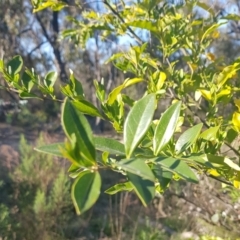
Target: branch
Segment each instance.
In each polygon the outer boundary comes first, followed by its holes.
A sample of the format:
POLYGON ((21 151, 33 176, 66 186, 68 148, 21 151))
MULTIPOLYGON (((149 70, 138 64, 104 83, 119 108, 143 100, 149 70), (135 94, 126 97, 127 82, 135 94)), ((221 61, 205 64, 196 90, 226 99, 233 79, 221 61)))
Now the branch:
POLYGON ((121 22, 125 25, 129 32, 133 35, 136 40, 140 45, 144 43, 143 42, 132 29, 131 27, 127 26, 127 25, 124 20, 121 16, 107 1, 108 0, 104 0, 103 2, 112 12, 116 17, 117 15, 118 20, 119 18, 121 22))
POLYGON ((54 35, 53 39, 50 37, 41 19, 38 14, 36 14, 36 18, 39 23, 45 37, 52 47, 53 48, 53 52, 57 61, 58 66, 60 73, 60 77, 61 81, 66 82, 67 76, 67 74, 65 70, 65 64, 62 60, 61 55, 59 48, 59 44, 57 41, 57 37, 59 32, 58 17, 58 12, 53 12, 52 27, 53 27, 54 35))

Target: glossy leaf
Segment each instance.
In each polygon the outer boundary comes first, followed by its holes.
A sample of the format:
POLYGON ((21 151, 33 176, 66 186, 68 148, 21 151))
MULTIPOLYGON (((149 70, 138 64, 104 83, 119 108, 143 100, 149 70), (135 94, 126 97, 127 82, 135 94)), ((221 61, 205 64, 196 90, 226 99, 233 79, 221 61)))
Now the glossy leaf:
POLYGON ((91 208, 97 200, 100 194, 101 184, 101 178, 99 173, 97 172, 83 171, 85 172, 80 173, 78 178, 75 181, 72 186, 71 194, 72 198, 76 211, 78 215, 81 214, 91 208))
POLYGON ((56 72, 52 71, 53 72, 50 72, 45 76, 44 81, 45 86, 49 87, 53 87, 57 79, 57 75, 58 76, 56 72))
POLYGON ((12 76, 18 74, 21 70, 23 65, 23 61, 21 56, 16 56, 14 57, 7 63, 7 67, 8 71, 12 76))
POLYGON ((164 168, 165 168, 174 173, 176 173, 183 178, 189 182, 198 183, 198 179, 193 171, 184 161, 170 157, 166 158, 162 157, 157 158, 153 159, 153 161, 155 164, 159 164, 164 168))
POLYGON ((201 123, 197 125, 191 128, 190 128, 183 133, 179 138, 176 143, 175 148, 176 153, 179 154, 186 150, 189 147, 196 141, 199 135, 203 125, 202 123, 201 123))
POLYGON ((97 150, 99 150, 103 152, 107 152, 111 154, 120 155, 125 155, 125 152, 124 145, 118 141, 117 140, 103 137, 94 137, 94 142, 97 150))
POLYGON ((132 191, 133 189, 133 188, 130 182, 127 182, 123 183, 119 183, 111 187, 104 192, 111 195, 112 195, 117 193, 121 191, 132 191))
POLYGON ((150 179, 145 179, 141 177, 138 175, 128 172, 127 175, 128 179, 130 182, 137 195, 140 199, 143 205, 146 207, 149 202, 154 198, 155 194, 155 183, 149 180, 150 179))
POLYGON ((149 94, 137 102, 135 104, 132 108, 128 115, 124 125, 124 142, 127 158, 130 158, 133 152, 143 138, 148 129, 151 124, 151 123, 155 109, 155 94, 149 94))
POLYGON ((154 155, 158 155, 163 148, 165 147, 172 137, 174 133, 177 126, 181 108, 181 102, 176 102, 170 107, 166 110, 160 119, 155 130, 153 141, 153 147, 154 155))
POLYGON ((142 177, 143 178, 148 179, 154 182, 155 180, 155 179, 154 175, 149 167, 144 161, 144 159, 126 159, 119 162, 116 162, 115 164, 123 169, 128 172, 130 172, 142 177))
POLYGON ((63 143, 53 143, 55 144, 50 144, 35 148, 35 150, 36 150, 43 153, 54 155, 59 157, 63 157, 61 150, 63 147, 64 149, 65 144, 63 143))
POLYGON ((95 150, 91 128, 87 120, 81 112, 77 110, 71 102, 70 100, 66 99, 65 99, 62 110, 62 123, 65 134, 66 134, 70 141, 73 135, 74 134, 76 138, 76 143, 78 147, 80 150, 80 155, 81 155, 83 159, 87 160, 88 162, 92 162, 93 166, 95 163, 95 159, 96 155, 95 150))

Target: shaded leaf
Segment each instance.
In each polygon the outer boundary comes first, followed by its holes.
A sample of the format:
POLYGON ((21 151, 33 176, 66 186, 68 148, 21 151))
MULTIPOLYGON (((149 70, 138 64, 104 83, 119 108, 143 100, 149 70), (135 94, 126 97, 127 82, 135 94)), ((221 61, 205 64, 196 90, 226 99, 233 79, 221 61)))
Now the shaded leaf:
POLYGON ((123 183, 119 183, 109 188, 104 192, 111 195, 112 195, 117 193, 121 191, 132 191, 133 189, 133 188, 130 182, 127 182, 123 183))
POLYGON ((183 178, 189 182, 198 183, 198 179, 193 171, 184 161, 170 157, 166 158, 162 157, 157 158, 153 159, 153 163, 159 164, 163 167, 174 173, 176 173, 183 178))
POLYGON ((72 186, 71 195, 76 211, 78 215, 81 214, 91 208, 97 200, 100 194, 101 184, 101 178, 99 173, 97 172, 96 172, 85 171, 80 173, 78 177, 74 182, 72 186))
POLYGON ((128 172, 127 171, 127 175, 128 179, 130 182, 137 195, 140 199, 144 206, 146 207, 149 202, 154 198, 155 194, 155 186, 154 182, 150 181, 149 179, 145 179, 141 177, 138 175, 128 172))
POLYGON ((16 56, 14 57, 7 63, 7 67, 8 71, 12 76, 18 74, 21 70, 23 65, 23 61, 21 56, 16 56))
POLYGON ((144 161, 144 159, 139 159, 136 158, 132 159, 125 159, 119 162, 116 162, 115 164, 125 170, 125 171, 133 173, 146 179, 148 179, 154 182, 155 180, 155 179, 154 175, 149 167, 144 161))

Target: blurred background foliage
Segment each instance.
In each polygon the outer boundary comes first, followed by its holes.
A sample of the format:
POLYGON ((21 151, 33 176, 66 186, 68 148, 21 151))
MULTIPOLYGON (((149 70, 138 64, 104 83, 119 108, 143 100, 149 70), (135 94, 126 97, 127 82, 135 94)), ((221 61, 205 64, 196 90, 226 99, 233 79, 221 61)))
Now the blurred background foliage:
MULTIPOLYGON (((76 217, 70 198, 70 183, 65 170, 67 166, 65 162, 34 151, 32 145, 27 144, 26 139, 22 136, 19 147, 19 163, 0 176, 0 239, 40 239, 140 239, 144 240, 153 239, 237 239, 240 235, 239 229, 240 213, 240 194, 238 190, 226 187, 222 189, 219 183, 204 178, 199 185, 193 185, 180 181, 171 186, 164 195, 158 198, 146 209, 141 207, 135 197, 130 194, 122 193, 115 196, 102 198, 91 211, 80 217, 76 217)), ((111 35, 104 41, 100 41, 97 30, 84 49, 66 40, 59 40, 60 32, 66 28, 70 28, 72 23, 66 19, 67 15, 80 19, 85 9, 93 9, 100 12, 104 10, 101 1, 82 1, 66 0, 71 6, 58 13, 47 10, 32 14, 32 6, 30 0, 2 0, 0 4, 0 55, 8 59, 17 54, 23 56, 26 67, 35 69, 39 73, 45 73, 51 70, 58 70, 62 84, 68 81, 68 68, 72 69, 77 79, 81 80, 87 98, 95 103, 93 80, 100 80, 104 77, 107 90, 121 84, 129 73, 122 73, 110 63, 104 64, 105 60, 114 53, 126 50, 131 44, 135 44, 134 40, 128 37, 121 38, 111 35)), ((0 90, 0 121, 19 126, 32 130, 36 129, 52 131, 59 130, 59 112, 60 106, 59 102, 33 100, 22 103, 15 93, 0 90)), ((240 49, 240 22, 232 20, 227 27, 221 29, 219 39, 210 47, 216 58, 226 63, 231 63, 233 59, 239 57, 240 49)), ((222 16, 232 13, 240 15, 240 1, 236 0, 222 1, 205 1, 217 15, 222 16)), ((154 36, 147 36, 138 30, 136 34, 144 41, 148 41, 151 47, 148 51, 159 54, 158 58, 161 59, 161 53, 156 52, 154 36)), ((141 95, 144 89, 129 88, 127 93, 136 97, 141 95)), ((196 18, 204 16, 208 13, 196 8, 195 13, 196 18)), ((169 4, 184 4, 181 0, 168 0, 169 4)), ((170 61, 181 60, 181 54, 176 54, 170 61)), ((111 175, 105 175, 105 182, 111 181, 111 175)), ((43 138, 39 138, 37 145, 43 143, 43 138)), ((179 65, 183 65, 185 61, 179 61, 179 65)), ((4 84, 4 80, 0 78, 0 83, 4 84)))

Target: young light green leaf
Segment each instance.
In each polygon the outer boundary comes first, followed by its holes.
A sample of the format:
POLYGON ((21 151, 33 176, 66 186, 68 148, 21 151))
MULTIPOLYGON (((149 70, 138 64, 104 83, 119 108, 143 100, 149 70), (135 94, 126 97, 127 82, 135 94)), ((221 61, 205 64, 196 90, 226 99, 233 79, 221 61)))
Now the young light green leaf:
POLYGON ((137 78, 129 79, 129 78, 125 80, 123 84, 119 86, 112 90, 108 97, 107 102, 110 105, 112 105, 116 99, 118 95, 123 89, 139 82, 143 81, 143 79, 141 78, 137 78))
POLYGON ((200 124, 196 125, 191 128, 190 128, 187 130, 181 135, 176 143, 175 148, 176 153, 179 154, 186 150, 189 147, 196 141, 199 135, 203 125, 201 122, 200 124))
POLYGON ((121 191, 132 191, 133 189, 133 188, 130 182, 127 182, 123 183, 119 183, 111 187, 104 192, 111 195, 112 195, 117 193, 121 191))
POLYGON ((85 172, 80 173, 78 177, 75 181, 72 186, 71 195, 77 214, 79 215, 91 208, 97 200, 100 194, 101 184, 101 178, 99 173, 97 172, 83 171, 85 172))
POLYGON ((153 159, 153 163, 158 164, 159 164, 164 168, 165 168, 174 173, 176 173, 183 178, 190 182, 197 183, 198 183, 198 179, 195 174, 192 170, 184 161, 170 157, 166 158, 162 157, 157 158, 153 159))
POLYGON ((44 79, 44 83, 46 87, 53 87, 57 79, 57 72, 51 71, 53 72, 50 72, 46 75, 44 79))
POLYGON ((100 117, 103 118, 101 114, 97 108, 92 104, 86 100, 84 99, 80 99, 82 100, 77 100, 72 102, 73 105, 81 112, 88 115, 96 117, 100 117))
POLYGON ((148 129, 151 124, 151 123, 155 109, 155 94, 149 94, 137 102, 135 104, 130 111, 125 122, 124 127, 124 140, 125 150, 127 157, 128 158, 129 158, 144 136, 148 129))
POLYGON ((16 56, 14 57, 7 63, 7 67, 8 71, 12 76, 18 74, 21 70, 23 65, 23 61, 21 56, 16 56))
POLYGON ((124 145, 118 141, 117 140, 103 137, 94 137, 94 142, 97 150, 99 150, 103 152, 107 152, 111 154, 120 155, 125 155, 125 152, 124 145))
POLYGON ((206 130, 199 135, 199 137, 205 140, 210 141, 216 138, 216 135, 218 131, 220 126, 215 126, 217 127, 212 127, 206 130))
POLYGON ((155 194, 155 183, 149 180, 150 179, 145 179, 138 175, 128 172, 127 173, 127 177, 136 193, 145 207, 146 207, 149 202, 154 198, 155 194))
POLYGON ((43 153, 54 155, 59 157, 63 157, 62 153, 61 152, 61 148, 64 148, 65 144, 63 143, 53 143, 55 144, 50 144, 35 148, 35 150, 43 153))
POLYGON ((71 102, 71 101, 66 98, 63 105, 62 112, 62 122, 63 128, 65 133, 71 142, 71 139, 74 134, 76 138, 76 145, 77 143, 79 150, 80 148, 80 153, 83 159, 93 163, 94 166, 95 162, 95 159, 96 155, 91 128, 87 120, 82 113, 76 109, 72 103, 71 102))
POLYGON ((155 180, 154 174, 153 173, 149 167, 144 161, 144 159, 139 159, 135 158, 133 159, 125 159, 119 162, 116 162, 115 164, 123 169, 128 172, 130 172, 134 174, 143 177, 141 178, 149 179, 149 180, 154 182, 155 180))
POLYGON ((178 120, 180 114, 181 106, 181 102, 175 102, 171 107, 166 110, 160 119, 154 133, 153 141, 153 145, 154 155, 158 155, 160 152, 167 144, 170 140, 174 133, 177 126, 178 120))

